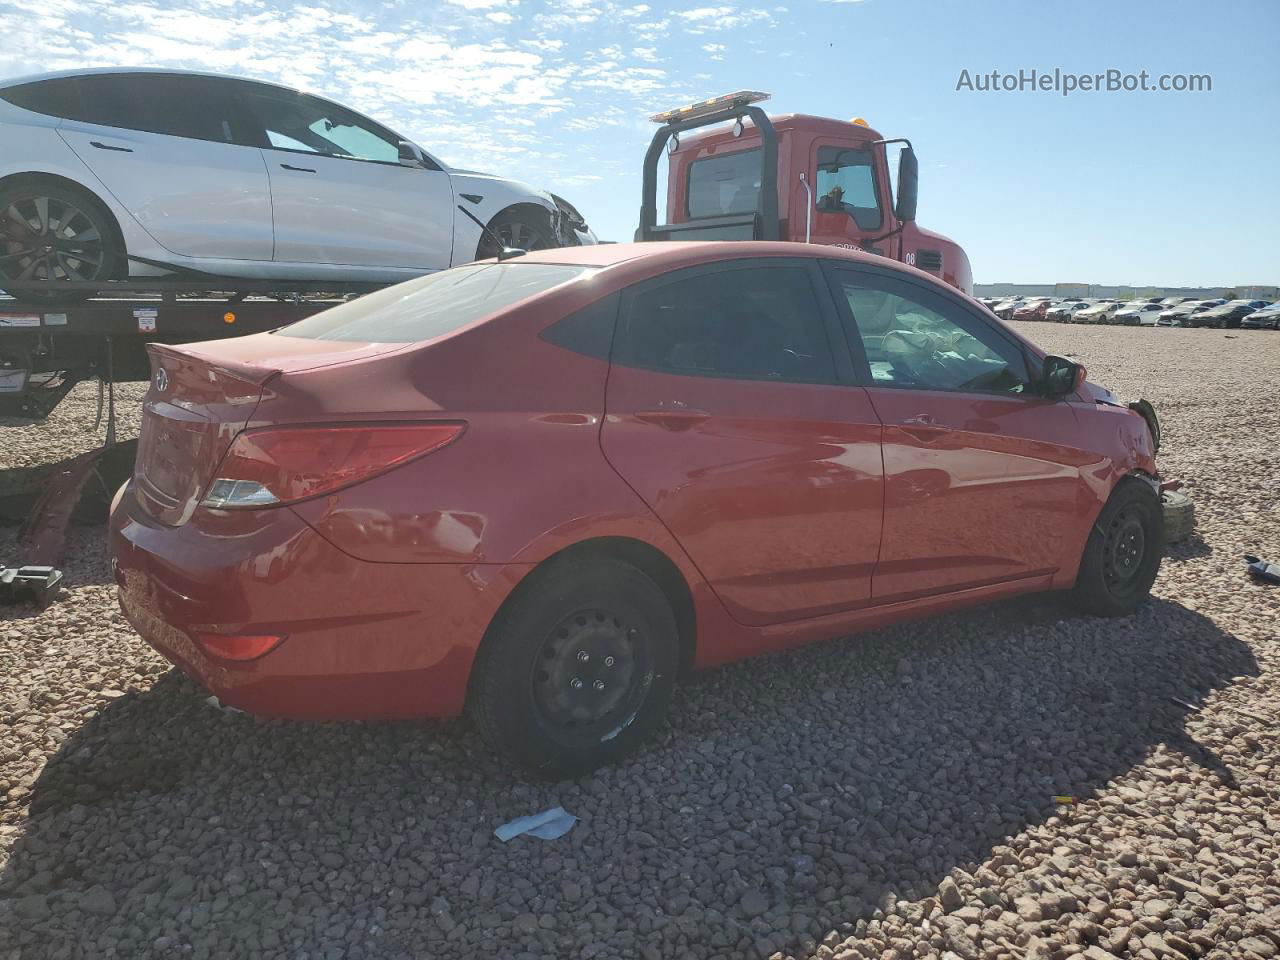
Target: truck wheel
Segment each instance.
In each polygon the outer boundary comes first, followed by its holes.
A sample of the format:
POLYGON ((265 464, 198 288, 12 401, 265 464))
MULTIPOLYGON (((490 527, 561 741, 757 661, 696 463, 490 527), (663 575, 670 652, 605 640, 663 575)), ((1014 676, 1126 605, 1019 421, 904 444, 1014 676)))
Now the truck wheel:
POLYGON ((1163 512, 1165 543, 1176 543, 1186 539, 1193 532, 1195 521, 1194 502, 1187 496, 1177 491, 1167 490, 1160 495, 1163 512))
POLYGON ((1158 572, 1164 549, 1164 523, 1160 498, 1147 482, 1134 478, 1126 478, 1116 486, 1094 525, 1087 541, 1073 594, 1074 601, 1083 611, 1099 616, 1124 616, 1135 612, 1147 598, 1158 572))
POLYGON ((675 683, 679 659, 678 629, 670 606, 655 581, 636 568, 613 558, 574 559, 554 566, 522 588, 511 604, 496 617, 478 654, 467 708, 488 744, 534 775, 557 778, 579 775, 629 754, 656 729, 664 717, 675 683))
MULTIPOLYGON (((516 212, 509 212, 498 215, 488 226, 502 241, 505 246, 529 251, 556 247, 547 222, 540 222, 535 215, 516 212)), ((477 260, 497 256, 500 251, 487 236, 482 236, 477 253, 477 260)))
POLYGON ((66 280, 93 281, 113 279, 122 275, 125 265, 125 252, 114 221, 104 205, 90 194, 52 183, 33 181, 0 189, 0 279, 14 281, 66 280))

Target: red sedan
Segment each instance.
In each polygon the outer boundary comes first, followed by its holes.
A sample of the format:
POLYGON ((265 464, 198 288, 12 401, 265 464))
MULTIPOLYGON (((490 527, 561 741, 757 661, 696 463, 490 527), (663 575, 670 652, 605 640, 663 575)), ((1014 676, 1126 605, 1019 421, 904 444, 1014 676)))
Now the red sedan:
POLYGON ((1161 560, 1163 536, 1152 422, 1086 381, 1080 365, 1041 353, 976 302, 921 271, 857 252, 789 243, 658 243, 568 248, 473 264, 403 283, 267 334, 178 347, 155 345, 135 476, 116 497, 110 527, 121 607, 144 639, 228 704, 259 714, 320 719, 472 715, 491 742, 530 769, 560 776, 626 755, 659 724, 679 672, 1027 591, 1069 590, 1088 612, 1126 615, 1146 599, 1161 560))

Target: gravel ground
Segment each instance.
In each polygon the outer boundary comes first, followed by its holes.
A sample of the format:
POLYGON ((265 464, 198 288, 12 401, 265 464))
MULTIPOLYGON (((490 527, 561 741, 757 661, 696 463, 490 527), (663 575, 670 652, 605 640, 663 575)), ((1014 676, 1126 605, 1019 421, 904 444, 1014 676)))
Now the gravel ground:
MULTIPOLYGON (((1270 958, 1280 954, 1279 588, 1249 583, 1241 553, 1280 559, 1276 435, 1280 430, 1280 334, 1032 325, 1027 329, 1049 349, 1077 357, 1121 396, 1152 398, 1165 421, 1164 473, 1184 479, 1198 506, 1199 534, 1166 561, 1150 604, 1128 620, 1081 619, 1056 598, 1029 598, 708 672, 678 692, 667 737, 628 764, 577 782, 525 783, 491 758, 464 723, 301 726, 222 713, 134 637, 115 609, 100 527, 75 530, 65 594, 46 612, 11 608, 0 634, 0 957, 203 957, 909 958, 1270 958), (582 819, 563 839, 497 842, 497 824, 558 803, 582 819)), ((75 403, 91 414, 96 395, 81 390, 54 422, 0 432, 4 457, 67 456, 87 444, 71 423, 75 403)))

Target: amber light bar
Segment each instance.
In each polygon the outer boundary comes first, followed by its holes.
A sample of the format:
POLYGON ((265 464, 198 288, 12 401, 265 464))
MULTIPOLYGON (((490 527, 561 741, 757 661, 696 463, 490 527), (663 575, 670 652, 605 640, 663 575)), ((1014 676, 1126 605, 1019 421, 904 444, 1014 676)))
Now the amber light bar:
POLYGON ((757 91, 748 91, 744 90, 684 106, 651 116, 651 121, 657 123, 665 123, 699 118, 719 112, 726 109, 762 102, 770 98, 769 94, 757 91))

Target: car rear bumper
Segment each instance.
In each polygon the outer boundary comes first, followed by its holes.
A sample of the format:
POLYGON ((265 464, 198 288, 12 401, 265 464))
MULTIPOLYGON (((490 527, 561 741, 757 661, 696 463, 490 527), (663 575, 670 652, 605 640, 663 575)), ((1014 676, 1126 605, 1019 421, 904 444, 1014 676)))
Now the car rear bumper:
POLYGON ((227 704, 256 714, 318 720, 448 716, 461 712, 476 649, 494 613, 526 569, 525 565, 376 563, 357 560, 330 544, 290 509, 199 514, 179 528, 161 525, 139 507, 130 485, 119 496, 111 516, 110 549, 121 609, 142 638, 184 672, 227 704), (198 632, 285 636, 276 648, 255 660, 234 663, 211 656, 193 639, 198 632))

